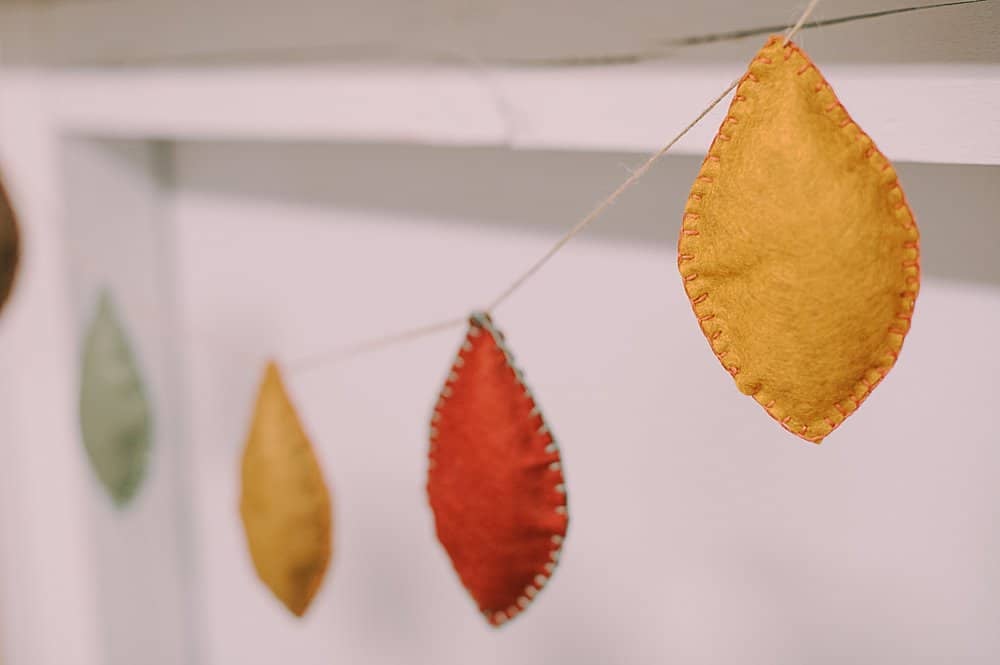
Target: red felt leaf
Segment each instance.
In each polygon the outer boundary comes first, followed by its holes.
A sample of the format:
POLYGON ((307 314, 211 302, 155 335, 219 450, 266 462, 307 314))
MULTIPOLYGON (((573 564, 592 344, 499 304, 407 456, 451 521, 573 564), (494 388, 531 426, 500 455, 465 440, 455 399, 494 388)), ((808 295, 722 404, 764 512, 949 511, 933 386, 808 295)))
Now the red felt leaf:
POLYGON ((463 583, 491 625, 500 626, 527 607, 552 574, 568 527, 567 503, 559 450, 498 331, 486 315, 474 315, 465 341, 446 382, 432 419, 428 492, 438 536, 463 583))

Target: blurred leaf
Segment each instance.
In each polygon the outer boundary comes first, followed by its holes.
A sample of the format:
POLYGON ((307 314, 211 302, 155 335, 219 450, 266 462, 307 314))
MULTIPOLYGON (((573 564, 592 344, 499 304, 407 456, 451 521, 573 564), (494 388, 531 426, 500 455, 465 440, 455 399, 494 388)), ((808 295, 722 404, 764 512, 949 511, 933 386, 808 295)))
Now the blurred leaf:
POLYGON ((83 348, 80 402, 80 425, 84 444, 94 470, 117 506, 123 506, 133 498, 145 476, 151 437, 151 415, 141 375, 108 291, 102 291, 95 315, 87 332, 83 348))
POLYGON ((331 557, 332 539, 331 503, 328 489, 313 448, 285 388, 277 365, 272 362, 267 365, 260 387, 250 430, 243 455, 241 513, 250 552, 259 577, 294 615, 303 616, 323 580, 331 557))
POLYGON ((5 189, 0 182, 0 310, 6 303, 12 290, 19 262, 20 252, 20 236, 15 214, 5 189))

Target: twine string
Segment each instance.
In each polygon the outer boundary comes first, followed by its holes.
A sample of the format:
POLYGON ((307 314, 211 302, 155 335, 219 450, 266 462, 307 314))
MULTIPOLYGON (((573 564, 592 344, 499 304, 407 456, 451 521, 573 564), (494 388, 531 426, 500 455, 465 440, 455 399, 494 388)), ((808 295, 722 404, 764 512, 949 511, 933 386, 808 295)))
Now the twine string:
MULTIPOLYGON (((375 59, 416 61, 429 64, 465 64, 470 59, 468 55, 447 49, 427 48, 419 43, 404 47, 398 42, 367 41, 344 44, 280 48, 269 47, 177 53, 124 59, 116 57, 99 57, 78 61, 77 65, 110 66, 209 64, 235 61, 298 62, 320 58, 344 62, 375 59)), ((475 58, 484 65, 525 68, 544 67, 577 67, 631 64, 669 59, 675 49, 714 43, 734 41, 781 32, 788 25, 782 24, 746 28, 715 33, 666 38, 655 43, 649 49, 627 52, 531 57, 493 57, 475 58)), ((901 14, 987 2, 992 0, 950 0, 942 2, 907 6, 841 16, 806 22, 801 29, 805 30, 869 20, 901 14)))
MULTIPOLYGON (((702 111, 665 145, 654 153, 623 182, 574 225, 541 256, 497 295, 484 310, 489 315, 512 296, 574 238, 594 222, 629 189, 645 175, 694 127, 702 120, 738 86, 743 77, 733 81, 705 107, 702 111)), ((288 363, 288 367, 294 371, 301 371, 331 364, 362 354, 411 341, 460 326, 468 321, 465 315, 407 329, 342 346, 328 351, 307 356, 288 363)), ((819 0, 811 0, 795 24, 787 30, 784 40, 785 45, 801 30, 807 26, 807 21, 817 7, 819 0)))
MULTIPOLYGON (((535 275, 562 249, 575 237, 595 221, 629 189, 647 173, 694 127, 733 91, 742 79, 741 77, 734 80, 718 95, 689 123, 663 147, 653 154, 610 194, 601 201, 561 237, 537 260, 497 295, 484 310, 487 314, 491 314, 535 275)), ((467 319, 463 317, 449 319, 358 342, 289 362, 288 366, 291 371, 301 371, 327 365, 365 353, 414 340, 462 325, 467 319)), ((791 40, 801 29, 818 4, 819 0, 811 0, 799 19, 786 33, 785 43, 791 40)))
POLYGON ((710 112, 737 86, 741 79, 737 78, 705 108, 693 120, 662 148, 651 156, 620 185, 565 234, 541 257, 490 302, 485 311, 490 314, 512 295, 547 263, 571 240, 595 221, 631 187, 637 182, 679 141, 710 112))
POLYGON ((467 322, 467 317, 462 316, 404 330, 339 347, 290 361, 286 365, 288 370, 292 372, 306 370, 335 363, 342 360, 366 353, 375 351, 461 326, 467 322))
MULTIPOLYGON (((496 297, 487 307, 485 311, 490 314, 512 295, 547 263, 571 240, 595 221, 631 187, 636 183, 692 129, 736 88, 743 77, 734 80, 716 97, 690 122, 662 148, 652 155, 609 195, 559 239, 552 247, 496 297)), ((811 0, 797 22, 787 31, 784 43, 787 44, 802 28, 805 22, 815 9, 820 0, 811 0)))

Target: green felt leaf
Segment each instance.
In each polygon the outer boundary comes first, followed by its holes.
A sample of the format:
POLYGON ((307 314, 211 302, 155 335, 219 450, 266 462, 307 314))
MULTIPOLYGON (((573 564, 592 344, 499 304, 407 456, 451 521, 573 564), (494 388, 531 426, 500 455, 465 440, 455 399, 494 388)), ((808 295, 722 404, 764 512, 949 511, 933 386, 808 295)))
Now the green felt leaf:
POLYGON ((117 506, 124 506, 133 498, 145 477, 150 448, 152 417, 142 379, 125 331, 122 327, 109 293, 103 290, 98 301, 95 314, 87 331, 83 347, 80 398, 80 424, 84 444, 94 470, 117 506))

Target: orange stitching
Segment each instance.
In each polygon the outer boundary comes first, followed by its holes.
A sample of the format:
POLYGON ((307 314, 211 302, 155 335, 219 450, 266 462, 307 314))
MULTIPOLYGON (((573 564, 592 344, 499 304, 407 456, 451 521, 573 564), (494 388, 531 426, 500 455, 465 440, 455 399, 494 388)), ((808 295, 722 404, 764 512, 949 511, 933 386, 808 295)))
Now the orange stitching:
POLYGON ((795 73, 800 76, 810 69, 812 67, 812 63, 810 62, 804 66, 795 73))
MULTIPOLYGON (((920 269, 919 258, 907 262, 903 269, 914 268, 917 274, 904 276, 904 283, 907 288, 900 296, 904 310, 912 309, 918 286, 920 269)), ((873 168, 879 169, 878 165, 872 162, 871 158, 877 154, 881 158, 885 159, 868 135, 859 127, 855 139, 859 141, 870 141, 863 154, 863 159, 869 163, 873 168)), ((802 57, 806 65, 796 73, 801 73, 815 68, 815 66, 805 53, 793 43, 783 44, 785 62, 789 60, 793 53, 802 57)), ((897 180, 887 184, 889 190, 900 189, 902 205, 898 205, 897 209, 907 208, 909 221, 901 223, 903 230, 916 229, 915 219, 897 180)), ((830 426, 831 432, 838 427, 851 412, 846 412, 840 402, 835 402, 832 407, 841 414, 842 419, 840 423, 833 422, 829 417, 825 418, 826 423, 830 426)), ((841 129, 853 124, 848 113, 839 101, 824 109, 828 113, 839 107, 847 117, 840 125, 841 129)), ((888 373, 888 367, 873 368, 880 372, 881 378, 873 383, 864 382, 868 387, 867 395, 888 373)), ((829 86, 828 82, 823 78, 821 73, 816 70, 819 81, 814 85, 814 90, 817 94, 829 86)), ((903 245, 903 249, 919 251, 919 240, 906 240, 903 245)), ((699 174, 695 181, 711 184, 715 182, 713 178, 699 174)), ((743 79, 759 83, 759 78, 749 70, 743 79)), ((723 331, 720 327, 709 338, 713 343, 723 335, 723 331)), ((738 92, 733 99, 733 103, 746 102, 746 97, 738 92)), ((887 353, 894 363, 898 357, 898 352, 888 348, 887 353)), ((776 400, 771 400, 768 404, 763 405, 770 415, 775 417, 771 410, 776 400)), ((858 408, 861 402, 852 396, 844 399, 854 403, 854 411, 858 408)), ((879 172, 883 172, 893 167, 887 158, 884 163, 879 172)), ((890 326, 886 334, 898 334, 905 337, 905 332, 900 332, 890 326)), ((739 372, 739 368, 733 366, 725 368, 735 377, 739 372)), ((682 278, 685 283, 690 282, 697 278, 696 274, 686 276, 682 278)), ((732 136, 723 136, 721 128, 715 139, 730 140, 732 136)), ((704 198, 702 194, 692 195, 688 198, 699 202, 704 198)), ((822 436, 802 437, 815 442, 821 440, 822 436)), ((758 384, 752 394, 757 394, 763 386, 758 384)), ((791 417, 789 415, 782 424, 785 426, 791 417)), ((698 297, 707 297, 707 292, 698 297)), ((807 429, 802 429, 803 435, 807 429)), ((803 426, 808 429, 808 424, 803 426)))
POLYGON ((691 236, 695 236, 700 235, 700 232, 694 229, 682 228, 681 232, 682 232, 683 235, 691 236))
POLYGON ((706 292, 699 296, 694 299, 691 300, 692 304, 699 304, 708 298, 708 293, 706 292))
POLYGON ((695 258, 694 255, 688 254, 679 254, 678 258, 679 262, 684 262, 692 260, 695 258))

